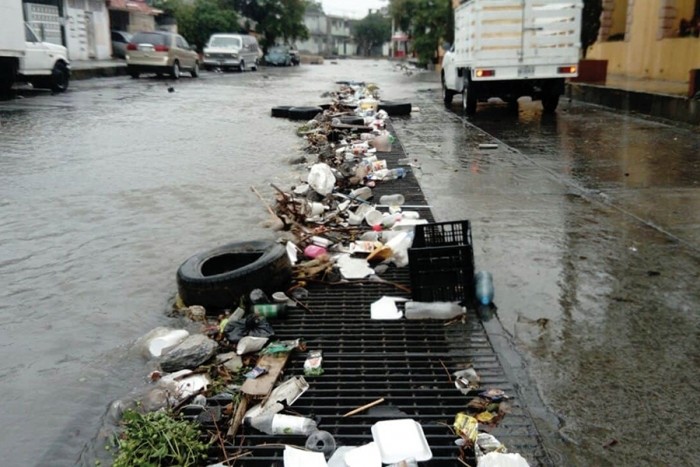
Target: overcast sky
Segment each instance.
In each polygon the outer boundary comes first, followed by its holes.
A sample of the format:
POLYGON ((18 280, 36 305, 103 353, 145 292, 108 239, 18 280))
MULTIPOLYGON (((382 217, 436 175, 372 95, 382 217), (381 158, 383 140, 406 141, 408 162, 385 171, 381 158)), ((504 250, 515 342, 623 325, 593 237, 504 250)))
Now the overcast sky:
POLYGON ((329 14, 346 16, 354 18, 362 18, 367 15, 369 9, 377 9, 388 5, 388 0, 322 0, 322 5, 325 13, 329 14))

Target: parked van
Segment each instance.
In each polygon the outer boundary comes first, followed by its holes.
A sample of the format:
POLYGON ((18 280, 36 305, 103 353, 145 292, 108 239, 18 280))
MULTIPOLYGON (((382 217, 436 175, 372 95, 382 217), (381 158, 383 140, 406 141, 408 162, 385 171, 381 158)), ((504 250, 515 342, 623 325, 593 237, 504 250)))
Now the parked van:
POLYGON ((217 33, 212 35, 203 50, 204 55, 203 62, 205 69, 210 70, 216 67, 223 69, 234 68, 244 71, 248 68, 253 70, 257 70, 258 63, 260 56, 260 49, 257 41, 255 37, 250 35, 217 33))

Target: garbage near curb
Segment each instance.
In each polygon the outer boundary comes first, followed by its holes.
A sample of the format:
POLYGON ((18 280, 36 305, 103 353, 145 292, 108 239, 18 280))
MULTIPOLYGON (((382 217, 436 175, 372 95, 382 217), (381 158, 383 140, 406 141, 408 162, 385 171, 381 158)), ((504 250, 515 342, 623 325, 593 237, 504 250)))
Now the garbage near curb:
POLYGON ((149 358, 159 357, 175 346, 181 343, 189 336, 189 331, 182 329, 173 329, 165 327, 157 327, 142 337, 137 344, 137 346, 142 346, 144 355, 149 358))
POLYGON ((307 451, 290 446, 286 446, 283 455, 284 467, 325 467, 328 465, 324 457, 323 453, 307 451))
POLYGON ((322 367, 322 350, 314 350, 309 352, 307 358, 304 363, 304 374, 307 376, 318 376, 322 375, 324 371, 322 367))
POLYGON ((249 409, 245 414, 244 420, 249 421, 254 418, 263 415, 268 415, 281 412, 284 408, 292 405, 309 389, 309 385, 303 377, 293 377, 275 387, 267 399, 263 402, 249 409))

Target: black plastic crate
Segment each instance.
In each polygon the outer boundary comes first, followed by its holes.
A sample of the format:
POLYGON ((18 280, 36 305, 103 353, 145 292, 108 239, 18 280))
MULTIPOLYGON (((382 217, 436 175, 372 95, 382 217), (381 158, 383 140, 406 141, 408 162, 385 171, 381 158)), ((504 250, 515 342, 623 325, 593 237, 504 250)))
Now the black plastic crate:
POLYGON ((413 243, 414 248, 446 246, 469 246, 473 248, 470 221, 466 220, 454 221, 434 223, 419 225, 415 226, 415 235, 413 243))
POLYGON ((443 301, 456 301, 471 307, 475 302, 474 266, 473 261, 473 250, 471 245, 452 245, 446 246, 412 248, 408 249, 411 290, 411 296, 414 301, 428 302, 443 301))

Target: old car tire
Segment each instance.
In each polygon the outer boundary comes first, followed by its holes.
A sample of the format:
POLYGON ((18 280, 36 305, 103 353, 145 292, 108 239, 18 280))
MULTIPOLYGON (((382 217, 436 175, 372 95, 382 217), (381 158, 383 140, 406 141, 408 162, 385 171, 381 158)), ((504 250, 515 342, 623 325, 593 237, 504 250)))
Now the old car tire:
POLYGON ((70 73, 64 62, 59 62, 54 65, 52 72, 51 79, 51 89, 55 92, 64 92, 68 89, 70 77, 70 73))
POLYGON ((403 116, 410 115, 412 107, 410 103, 400 103, 388 101, 379 102, 378 109, 386 111, 390 116, 403 116))
POLYGON ((176 80, 180 78, 180 71, 179 62, 176 60, 172 65, 170 74, 172 78, 176 80))
POLYGON ((180 297, 187 306, 200 305, 211 311, 227 308, 235 308, 242 297, 254 289, 259 288, 270 294, 288 287, 292 277, 292 267, 285 247, 280 244, 266 241, 247 241, 227 244, 192 256, 182 263, 177 272, 177 284, 180 297))
POLYGON ((197 78, 199 75, 199 63, 197 62, 195 62, 194 66, 191 71, 191 74, 192 78, 197 78))
POLYGON ((320 107, 291 107, 288 111, 288 118, 294 120, 310 120, 323 111, 320 107))
POLYGON ((351 116, 343 116, 339 117, 340 122, 349 125, 365 125, 364 119, 363 117, 351 116))
POLYGON ((283 118, 289 118, 289 110, 292 106, 278 106, 271 109, 271 113, 272 117, 283 118))

